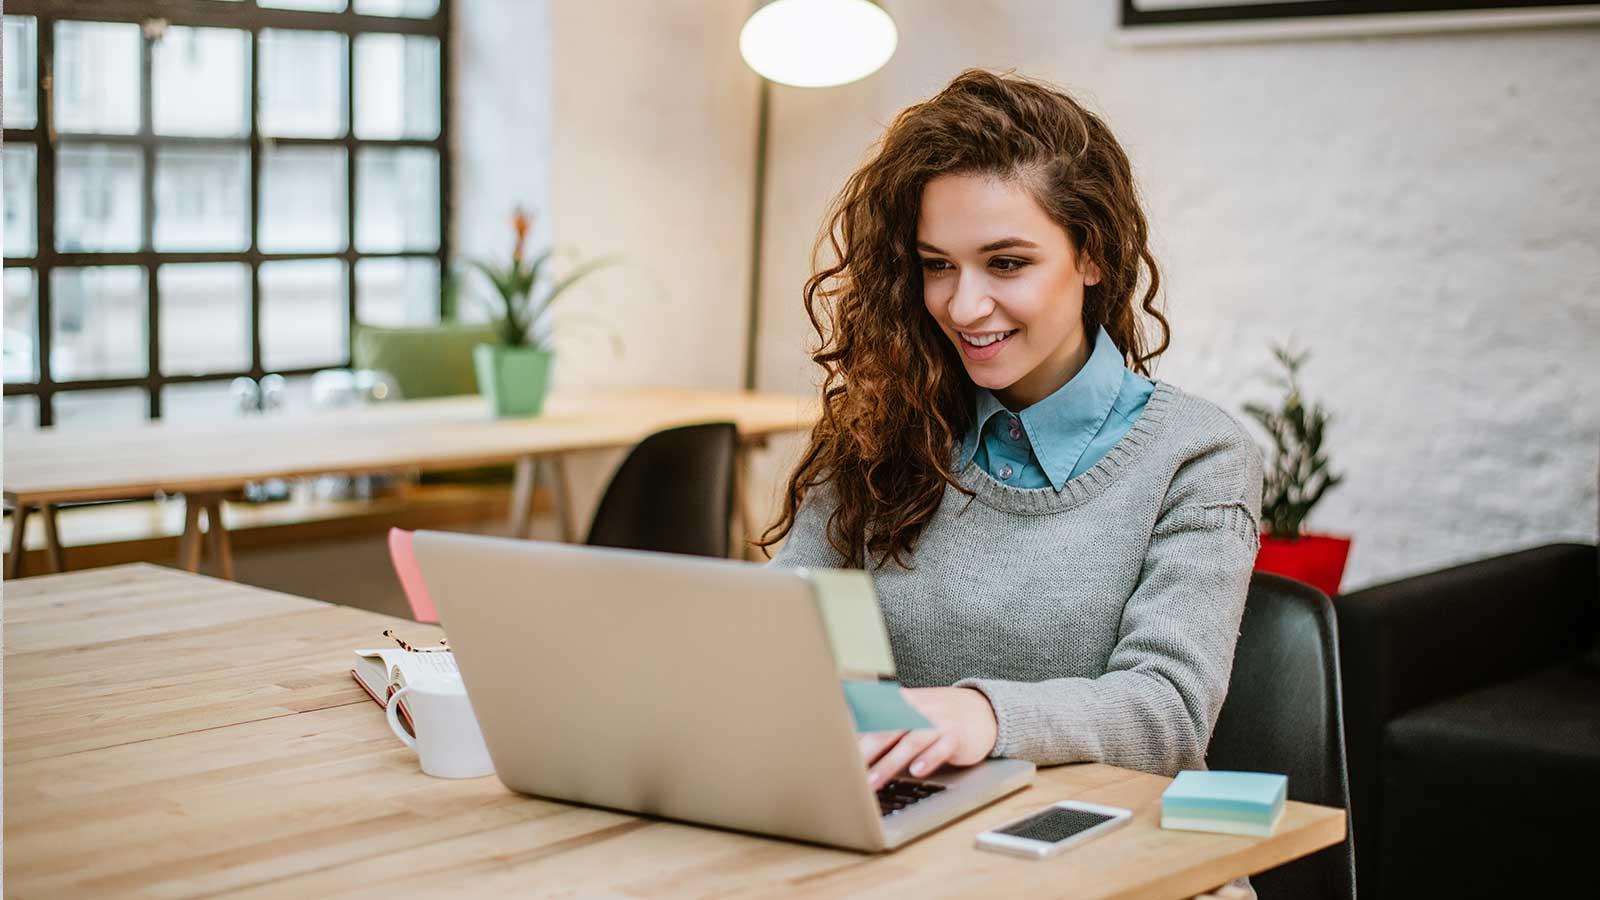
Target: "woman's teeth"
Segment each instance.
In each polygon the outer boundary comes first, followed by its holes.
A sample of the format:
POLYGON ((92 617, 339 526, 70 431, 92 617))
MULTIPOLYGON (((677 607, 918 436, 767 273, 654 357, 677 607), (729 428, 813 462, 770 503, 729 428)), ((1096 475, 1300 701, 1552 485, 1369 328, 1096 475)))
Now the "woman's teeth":
POLYGON ((963 341, 974 347, 984 347, 1010 336, 1015 330, 998 333, 994 333, 981 336, 972 336, 965 333, 959 333, 963 341))

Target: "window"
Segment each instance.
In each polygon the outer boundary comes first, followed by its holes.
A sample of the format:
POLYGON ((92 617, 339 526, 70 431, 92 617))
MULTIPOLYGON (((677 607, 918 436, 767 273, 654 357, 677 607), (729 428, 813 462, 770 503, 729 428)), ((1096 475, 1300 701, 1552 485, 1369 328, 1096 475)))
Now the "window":
POLYGON ((9 0, 4 15, 4 386, 6 427, 223 413, 231 379, 277 372, 297 381, 322 368, 349 366, 353 323, 424 324, 440 316, 439 275, 448 256, 448 0, 199 0, 161 4, 158 20, 130 0, 9 0))

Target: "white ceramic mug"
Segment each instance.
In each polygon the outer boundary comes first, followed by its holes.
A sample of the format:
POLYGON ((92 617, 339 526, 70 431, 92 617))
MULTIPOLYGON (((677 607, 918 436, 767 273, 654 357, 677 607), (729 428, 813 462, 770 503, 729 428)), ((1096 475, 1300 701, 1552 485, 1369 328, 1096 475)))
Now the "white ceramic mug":
POLYGON ((418 754, 423 772, 433 776, 449 778, 469 778, 491 774, 495 771, 461 678, 435 675, 400 689, 389 698, 386 711, 389 725, 396 735, 418 754), (399 720, 399 702, 402 697, 410 697, 407 707, 416 731, 416 738, 408 735, 399 720))

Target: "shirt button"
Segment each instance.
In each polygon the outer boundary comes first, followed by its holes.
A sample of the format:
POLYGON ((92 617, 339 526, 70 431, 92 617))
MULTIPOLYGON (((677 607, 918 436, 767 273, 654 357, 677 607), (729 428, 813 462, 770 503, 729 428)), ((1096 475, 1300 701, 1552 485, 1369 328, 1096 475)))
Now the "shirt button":
POLYGON ((999 469, 999 475, 1002 480, 1007 480, 1012 476, 1013 472, 1012 466, 1004 465, 999 469))
POLYGON ((1018 425, 1014 421, 1009 428, 1009 436, 1014 440, 1020 440, 1022 433, 1018 425))

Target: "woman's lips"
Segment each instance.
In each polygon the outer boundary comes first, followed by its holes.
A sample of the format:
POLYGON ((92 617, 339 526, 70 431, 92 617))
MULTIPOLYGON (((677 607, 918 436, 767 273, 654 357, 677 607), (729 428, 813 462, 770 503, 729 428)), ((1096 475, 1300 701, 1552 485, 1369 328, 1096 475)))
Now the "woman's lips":
POLYGON ((984 361, 994 358, 1015 336, 1017 331, 1013 330, 1007 337, 982 347, 974 347, 958 334, 957 340, 967 358, 977 361, 984 361))

